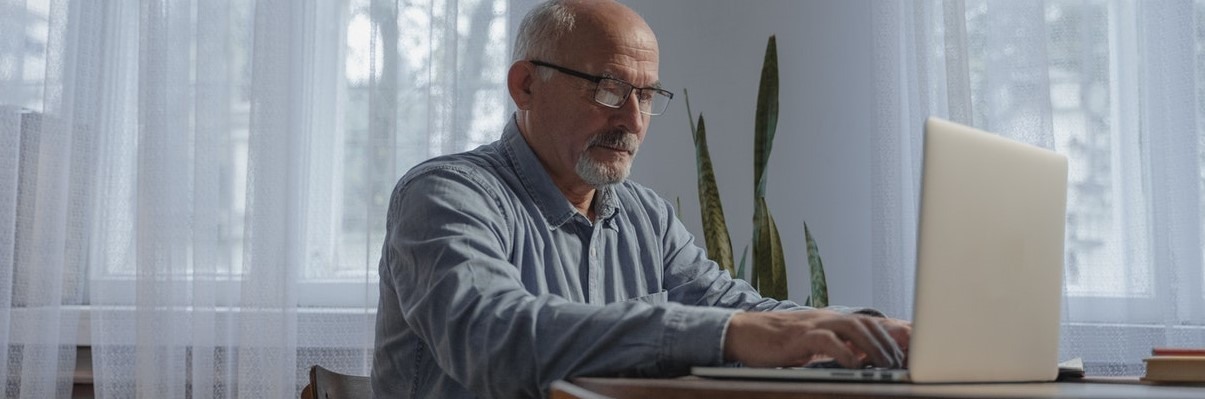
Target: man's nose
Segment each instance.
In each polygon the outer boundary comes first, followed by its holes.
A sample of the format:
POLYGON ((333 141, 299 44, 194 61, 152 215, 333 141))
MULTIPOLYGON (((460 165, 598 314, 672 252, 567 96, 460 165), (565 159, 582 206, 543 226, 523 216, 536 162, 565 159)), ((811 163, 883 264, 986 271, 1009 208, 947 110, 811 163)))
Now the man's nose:
POLYGON ((638 94, 639 90, 632 90, 629 94, 627 99, 621 108, 616 109, 619 115, 619 121, 620 125, 630 132, 642 134, 645 127, 646 115, 641 112, 641 106, 638 94))

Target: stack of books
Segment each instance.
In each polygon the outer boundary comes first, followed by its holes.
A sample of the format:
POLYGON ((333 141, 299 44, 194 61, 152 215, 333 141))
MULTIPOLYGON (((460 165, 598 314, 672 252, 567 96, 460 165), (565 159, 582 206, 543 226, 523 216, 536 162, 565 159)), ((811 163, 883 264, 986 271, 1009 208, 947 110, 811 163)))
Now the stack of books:
POLYGON ((1205 383, 1205 348, 1153 348, 1151 357, 1144 359, 1147 366, 1146 375, 1141 379, 1144 381, 1160 383, 1205 383))

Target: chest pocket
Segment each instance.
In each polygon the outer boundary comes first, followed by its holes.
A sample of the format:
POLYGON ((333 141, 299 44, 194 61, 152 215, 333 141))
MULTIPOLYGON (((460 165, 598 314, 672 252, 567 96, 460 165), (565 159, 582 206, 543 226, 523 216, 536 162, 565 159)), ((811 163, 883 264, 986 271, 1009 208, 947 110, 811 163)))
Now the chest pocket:
POLYGON ((662 305, 668 303, 668 291, 663 291, 634 298, 627 299, 626 302, 642 302, 647 303, 653 305, 662 305))

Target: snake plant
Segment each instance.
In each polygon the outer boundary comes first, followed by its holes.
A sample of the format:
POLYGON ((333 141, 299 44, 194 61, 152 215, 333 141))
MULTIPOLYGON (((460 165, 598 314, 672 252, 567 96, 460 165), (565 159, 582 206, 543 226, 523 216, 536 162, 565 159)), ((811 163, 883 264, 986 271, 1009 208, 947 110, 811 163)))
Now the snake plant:
MULTIPOLYGON (((767 46, 760 81, 754 127, 754 190, 755 210, 753 220, 753 240, 752 284, 763 296, 785 300, 788 296, 786 265, 781 238, 765 197, 768 180, 767 167, 777 126, 779 105, 779 86, 776 41, 775 36, 770 36, 767 46)), ((737 277, 744 276, 746 247, 738 267, 734 266, 731 240, 729 235, 706 139, 706 126, 701 112, 696 125, 690 106, 688 93, 684 90, 689 120, 696 151, 699 198, 708 257, 737 277)), ((818 248, 805 223, 804 228, 812 285, 808 305, 820 307, 828 306, 827 286, 818 248)))

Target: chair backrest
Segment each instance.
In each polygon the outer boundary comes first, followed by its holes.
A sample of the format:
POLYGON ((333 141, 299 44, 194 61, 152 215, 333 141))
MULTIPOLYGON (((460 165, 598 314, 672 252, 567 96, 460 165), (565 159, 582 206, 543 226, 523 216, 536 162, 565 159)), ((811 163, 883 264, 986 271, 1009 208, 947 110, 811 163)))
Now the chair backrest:
POLYGON ((337 373, 317 365, 310 368, 310 383, 302 393, 302 399, 369 399, 373 397, 370 378, 365 376, 356 376, 337 373))

